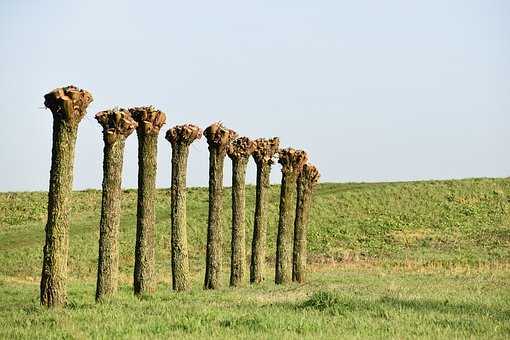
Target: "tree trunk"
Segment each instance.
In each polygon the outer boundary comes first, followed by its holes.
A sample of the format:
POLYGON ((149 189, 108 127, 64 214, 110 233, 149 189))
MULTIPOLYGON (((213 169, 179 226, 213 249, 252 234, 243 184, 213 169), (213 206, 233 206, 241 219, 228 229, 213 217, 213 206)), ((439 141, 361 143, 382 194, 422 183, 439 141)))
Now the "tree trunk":
POLYGON ((73 125, 63 119, 54 118, 53 127, 53 136, 52 157, 49 186, 48 201, 48 217, 45 229, 46 239, 43 251, 43 266, 40 287, 40 303, 48 307, 65 305, 67 298, 66 286, 69 239, 68 233, 69 227, 70 199, 72 188, 75 144, 77 135, 77 125, 73 125))
POLYGON ((303 176, 299 176, 297 186, 296 212, 294 228, 293 268, 292 280, 296 282, 303 283, 305 280, 307 253, 307 227, 311 205, 312 191, 311 185, 310 185, 304 180, 303 176))
POLYGON ((45 230, 46 237, 43 252, 43 262, 40 286, 40 304, 50 307, 63 306, 67 300, 67 294, 66 289, 69 240, 68 232, 69 228, 70 203, 73 179, 74 154, 78 125, 85 114, 87 106, 93 101, 91 94, 87 91, 79 89, 73 85, 61 88, 57 88, 44 96, 44 105, 51 110, 53 117, 53 134, 52 157, 48 197, 48 215, 45 230))
POLYGON ((275 284, 283 284, 291 282, 292 276, 292 249, 291 245, 292 239, 292 231, 294 216, 296 184, 297 174, 292 171, 287 172, 283 172, 281 187, 279 214, 279 220, 277 238, 276 263, 275 274, 275 284))
POLYGON ((245 247, 245 193, 245 181, 248 158, 240 157, 238 158, 233 158, 232 195, 232 229, 231 252, 231 265, 230 286, 235 287, 239 287, 244 283, 246 270, 245 247))
POLYGON ((118 243, 121 206, 121 189, 122 177, 123 155, 125 142, 122 137, 113 143, 109 143, 105 139, 103 169, 102 200, 100 228, 99 251, 96 293, 96 301, 104 300, 116 294, 118 288, 119 254, 118 243))
POLYGON ((186 192, 186 182, 187 162, 189 150, 189 145, 184 143, 174 143, 172 150, 172 176, 171 199, 171 242, 172 264, 172 286, 174 290, 179 291, 189 290, 191 285, 191 281, 189 269, 188 246, 187 241, 186 192))
POLYGON ((313 190, 315 185, 318 181, 320 176, 319 172, 316 167, 310 164, 305 164, 302 169, 298 177, 297 182, 296 217, 295 215, 294 230, 293 266, 292 277, 293 281, 301 283, 305 281, 307 246, 307 228, 311 206, 313 190))
POLYGON ((252 250, 250 272, 250 283, 261 283, 264 279, 264 275, 266 251, 266 245, 268 221, 268 208, 270 181, 271 163, 257 163, 256 196, 256 200, 253 237, 252 242, 252 250))
POLYGON ((226 155, 225 147, 210 147, 209 170, 209 211, 207 237, 206 262, 206 269, 204 287, 206 289, 215 289, 220 288, 220 277, 222 265, 222 235, 221 228, 222 224, 221 218, 223 194, 223 173, 224 159, 226 155))
POLYGON ((138 295, 150 293, 154 292, 155 286, 154 274, 155 268, 155 205, 156 174, 157 166, 157 150, 158 134, 147 133, 142 129, 137 129, 138 141, 138 176, 137 209, 137 221, 135 255, 134 276, 134 293, 138 295))

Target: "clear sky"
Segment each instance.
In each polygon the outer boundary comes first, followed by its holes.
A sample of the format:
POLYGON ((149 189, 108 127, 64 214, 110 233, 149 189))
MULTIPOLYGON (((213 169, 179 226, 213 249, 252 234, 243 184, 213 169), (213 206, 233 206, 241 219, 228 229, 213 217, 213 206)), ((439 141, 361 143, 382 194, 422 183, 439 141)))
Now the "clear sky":
MULTIPOLYGON (((50 165, 52 115, 43 106, 43 94, 57 87, 72 84, 91 91, 95 99, 80 126, 76 152, 74 188, 100 188, 102 177, 102 142, 100 125, 93 118, 95 112, 117 106, 123 107, 153 105, 167 113, 167 123, 160 137, 158 161, 158 187, 170 186, 170 145, 162 136, 170 126, 190 122, 204 127, 217 120, 251 138, 280 136, 282 145, 305 149, 322 173, 322 181, 377 181, 510 176, 510 1, 456 1, 434 0, 412 1, 322 1, 59 1, 1 0, 0 5, 0 114, 3 118, 0 127, 0 191, 47 190, 50 165)), ((208 179, 208 150, 204 139, 191 148, 188 176, 189 186, 205 186, 208 179)), ((124 187, 136 187, 137 165, 137 140, 133 133, 125 146, 124 187)), ((272 176, 273 183, 280 180, 280 167, 275 165, 272 176)), ((230 162, 226 159, 225 184, 230 184, 230 162)), ((254 163, 249 168, 248 182, 255 182, 254 163)))

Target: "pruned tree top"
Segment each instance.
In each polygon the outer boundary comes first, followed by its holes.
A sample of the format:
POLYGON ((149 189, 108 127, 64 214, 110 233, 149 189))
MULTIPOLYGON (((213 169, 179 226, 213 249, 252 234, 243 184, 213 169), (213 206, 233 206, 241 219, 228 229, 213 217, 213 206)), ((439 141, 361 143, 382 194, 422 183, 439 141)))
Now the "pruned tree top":
POLYGON ((261 138, 254 140, 254 150, 252 154, 256 162, 262 164, 267 163, 272 165, 274 157, 278 152, 279 148, 279 137, 273 137, 275 138, 267 139, 261 138))
POLYGON ((224 127, 221 123, 216 122, 207 127, 204 131, 204 135, 206 138, 210 148, 225 148, 238 136, 235 131, 224 127))
POLYGON ((96 119, 103 128, 104 139, 106 143, 112 144, 120 138, 122 137, 125 138, 131 134, 138 125, 136 121, 132 117, 129 111, 125 109, 119 108, 114 108, 114 109, 98 112, 95 116, 96 119))
POLYGON ((302 150, 298 150, 291 148, 287 148, 279 150, 278 155, 278 161, 282 166, 282 172, 287 173, 292 172, 299 173, 308 159, 306 152, 302 150))
POLYGON ((51 110, 55 119, 61 119, 73 124, 78 124, 86 113, 86 109, 93 100, 91 93, 85 90, 80 89, 75 86, 71 85, 69 86, 55 89, 44 96, 45 101, 44 105, 51 110))
POLYGON ((198 126, 191 124, 186 124, 182 125, 178 125, 171 128, 167 131, 165 137, 172 145, 179 144, 185 144, 189 145, 190 144, 197 139, 200 139, 202 136, 202 130, 198 126))
POLYGON ((227 151, 228 156, 232 159, 236 159, 247 158, 252 154, 255 149, 255 145, 253 141, 252 141, 247 137, 240 137, 236 139, 229 145, 228 144, 227 151))
POLYGON ((165 113, 159 110, 152 106, 146 106, 144 107, 140 107, 130 108, 129 111, 134 120, 138 123, 138 131, 147 134, 158 134, 161 128, 166 122, 166 117, 165 113))
POLYGON ((306 164, 305 163, 301 171, 300 176, 301 180, 305 183, 312 186, 318 182, 320 177, 320 174, 317 168, 313 165, 309 163, 306 164))

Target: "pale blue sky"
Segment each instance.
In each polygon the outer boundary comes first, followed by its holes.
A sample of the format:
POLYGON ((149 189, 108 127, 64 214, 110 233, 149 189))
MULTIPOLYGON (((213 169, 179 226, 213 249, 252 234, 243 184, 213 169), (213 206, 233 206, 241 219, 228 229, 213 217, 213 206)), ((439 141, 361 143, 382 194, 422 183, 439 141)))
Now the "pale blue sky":
MULTIPOLYGON (((323 181, 386 181, 510 175, 510 1, 408 1, 85 1, 57 1, 1 0, 0 5, 0 94, 1 134, 0 155, 0 191, 47 190, 50 165, 52 116, 43 109, 43 95, 57 86, 73 84, 91 91, 95 99, 80 127, 75 166, 75 189, 100 188, 102 177, 102 148, 101 129, 92 116, 98 111, 116 106, 154 105, 167 113, 168 121, 163 132, 174 125, 191 122, 204 127, 217 120, 251 138, 281 136, 282 145, 306 149, 321 171, 323 181)), ((188 183, 193 186, 207 185, 207 147, 204 139, 191 148, 188 183)), ((135 135, 128 139, 125 154, 124 187, 136 187, 137 165, 135 135)), ((170 183, 170 144, 160 135, 158 186, 167 188, 170 183)), ((230 184, 230 162, 226 159, 225 183, 230 184)), ((274 166, 272 181, 279 182, 281 168, 274 166)), ((254 167, 251 163, 247 181, 254 183, 254 167)))

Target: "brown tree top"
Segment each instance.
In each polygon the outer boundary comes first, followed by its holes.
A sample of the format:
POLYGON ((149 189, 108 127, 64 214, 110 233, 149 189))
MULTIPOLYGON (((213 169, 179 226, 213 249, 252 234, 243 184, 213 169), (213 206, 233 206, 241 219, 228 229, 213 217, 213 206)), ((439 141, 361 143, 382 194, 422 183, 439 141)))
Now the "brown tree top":
POLYGON ((254 150, 252 155, 255 160, 257 164, 267 164, 271 165, 273 162, 273 157, 278 153, 279 147, 279 137, 273 137, 275 138, 267 139, 262 138, 254 140, 254 150))
POLYGON ((115 109, 98 112, 95 116, 96 119, 103 128, 103 133, 105 142, 109 144, 113 144, 122 137, 125 138, 131 134, 138 125, 136 121, 132 117, 129 111, 125 109, 119 108, 113 108, 115 109))
POLYGON ((44 105, 51 110, 55 119, 60 119, 65 120, 71 124, 77 125, 86 113, 86 109, 93 100, 92 96, 88 91, 80 89, 72 85, 61 88, 57 88, 44 96, 45 101, 44 105))
POLYGON ((188 145, 197 139, 200 139, 202 136, 202 131, 199 127, 192 124, 186 124, 175 126, 169 129, 166 133, 165 137, 172 145, 179 144, 184 144, 188 145))
POLYGON ((158 110, 152 106, 148 106, 144 107, 140 107, 130 108, 129 111, 134 120, 138 123, 138 131, 147 134, 153 134, 157 135, 159 132, 161 127, 165 124, 166 120, 166 115, 162 111, 158 110))
POLYGON ((255 145, 253 141, 246 137, 240 137, 235 139, 232 143, 228 145, 227 150, 227 154, 231 159, 235 159, 248 158, 252 154, 255 149, 255 145))
POLYGON ((237 137, 237 133, 230 129, 225 128, 221 123, 217 122, 212 124, 204 130, 204 135, 206 138, 210 148, 216 148, 220 149, 225 148, 237 137))
POLYGON ((300 180, 307 185, 312 186, 316 184, 319 180, 320 176, 320 174, 317 168, 309 163, 303 165, 303 167, 300 174, 300 180))
POLYGON ((306 152, 302 150, 296 150, 292 148, 288 148, 279 150, 278 155, 278 161, 282 166, 282 173, 299 173, 308 159, 306 152))

